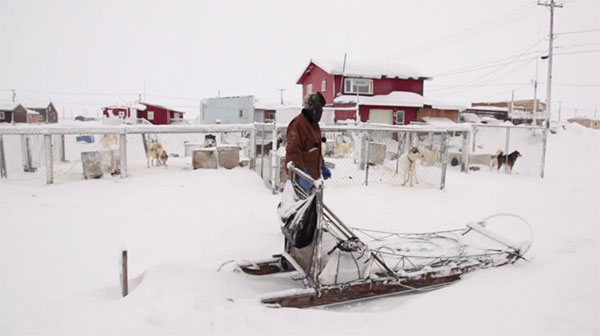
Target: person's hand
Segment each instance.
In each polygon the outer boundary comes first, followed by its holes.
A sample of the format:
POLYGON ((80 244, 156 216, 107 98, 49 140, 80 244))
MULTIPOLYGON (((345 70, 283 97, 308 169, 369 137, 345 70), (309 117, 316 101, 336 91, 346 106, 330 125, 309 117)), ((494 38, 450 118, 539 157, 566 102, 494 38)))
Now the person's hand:
MULTIPOLYGON (((297 184, 308 194, 310 195, 312 193, 313 185, 308 181, 302 177, 300 176, 298 176, 296 180, 297 184)), ((302 171, 308 175, 308 172, 306 168, 303 168, 302 171)))
POLYGON ((325 180, 330 179, 332 175, 330 170, 324 163, 321 168, 322 175, 325 180))

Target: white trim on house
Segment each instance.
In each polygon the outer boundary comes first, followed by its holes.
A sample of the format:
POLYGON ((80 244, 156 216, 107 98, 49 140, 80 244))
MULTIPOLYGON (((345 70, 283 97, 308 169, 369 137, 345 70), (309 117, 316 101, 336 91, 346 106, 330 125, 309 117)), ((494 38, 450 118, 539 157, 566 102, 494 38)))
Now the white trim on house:
POLYGON ((344 78, 344 93, 349 94, 366 94, 373 95, 373 79, 355 78, 344 78))

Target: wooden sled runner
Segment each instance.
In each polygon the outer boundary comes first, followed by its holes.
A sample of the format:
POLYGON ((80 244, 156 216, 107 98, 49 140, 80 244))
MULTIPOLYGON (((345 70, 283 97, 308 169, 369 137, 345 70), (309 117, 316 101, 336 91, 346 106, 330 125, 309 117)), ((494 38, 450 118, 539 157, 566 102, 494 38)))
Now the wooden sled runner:
POLYGON ((282 253, 263 260, 236 262, 236 269, 248 274, 263 275, 288 272, 293 279, 301 281, 304 287, 266 294, 260 297, 261 303, 275 307, 291 307, 302 308, 329 305, 404 293, 422 292, 440 288, 460 279, 463 274, 480 269, 513 263, 522 258, 531 245, 532 239, 516 243, 486 228, 486 221, 494 216, 477 223, 472 223, 461 229, 426 233, 396 233, 347 227, 323 202, 323 184, 290 165, 290 179, 285 189, 291 188, 299 200, 309 196, 295 184, 296 176, 300 176, 313 184, 316 201, 316 226, 309 245, 298 249, 287 239, 282 253))

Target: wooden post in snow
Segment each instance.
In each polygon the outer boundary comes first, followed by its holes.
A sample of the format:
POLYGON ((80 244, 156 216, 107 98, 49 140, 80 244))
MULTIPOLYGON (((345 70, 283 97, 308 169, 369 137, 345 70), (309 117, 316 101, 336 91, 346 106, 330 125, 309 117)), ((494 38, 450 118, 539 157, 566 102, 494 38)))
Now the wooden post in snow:
POLYGON ((122 296, 124 297, 128 295, 128 261, 127 250, 123 250, 121 253, 121 286, 122 296))

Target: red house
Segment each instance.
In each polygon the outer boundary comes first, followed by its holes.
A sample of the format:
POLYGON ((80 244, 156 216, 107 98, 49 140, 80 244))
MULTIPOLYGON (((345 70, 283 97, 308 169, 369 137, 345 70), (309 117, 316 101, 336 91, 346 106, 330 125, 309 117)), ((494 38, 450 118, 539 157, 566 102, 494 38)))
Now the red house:
POLYGON ((157 125, 164 125, 173 123, 183 121, 184 112, 177 111, 158 105, 141 102, 132 105, 132 107, 124 106, 111 106, 103 108, 103 115, 107 118, 115 118, 126 120, 134 117, 140 119, 145 119, 151 123, 157 125))
POLYGON ((139 103, 145 106, 145 109, 137 109, 137 118, 142 119, 146 119, 151 123, 157 125, 166 125, 183 120, 184 112, 177 111, 158 105, 141 102, 139 103))
POLYGON ((132 112, 133 109, 129 107, 122 106, 113 106, 103 107, 103 116, 107 118, 112 118, 127 119, 131 118, 132 112))
POLYGON ((423 96, 424 87, 423 82, 432 78, 401 65, 393 64, 348 62, 344 65, 341 59, 339 62, 312 58, 297 82, 303 86, 303 97, 310 93, 320 91, 324 96, 329 107, 346 107, 355 108, 354 110, 335 110, 334 121, 359 119, 364 122, 391 124, 408 124, 414 121, 420 121, 423 116, 449 117, 453 120, 458 121, 458 113, 459 107, 435 102, 423 96), (360 116, 356 116, 356 107, 360 116))

